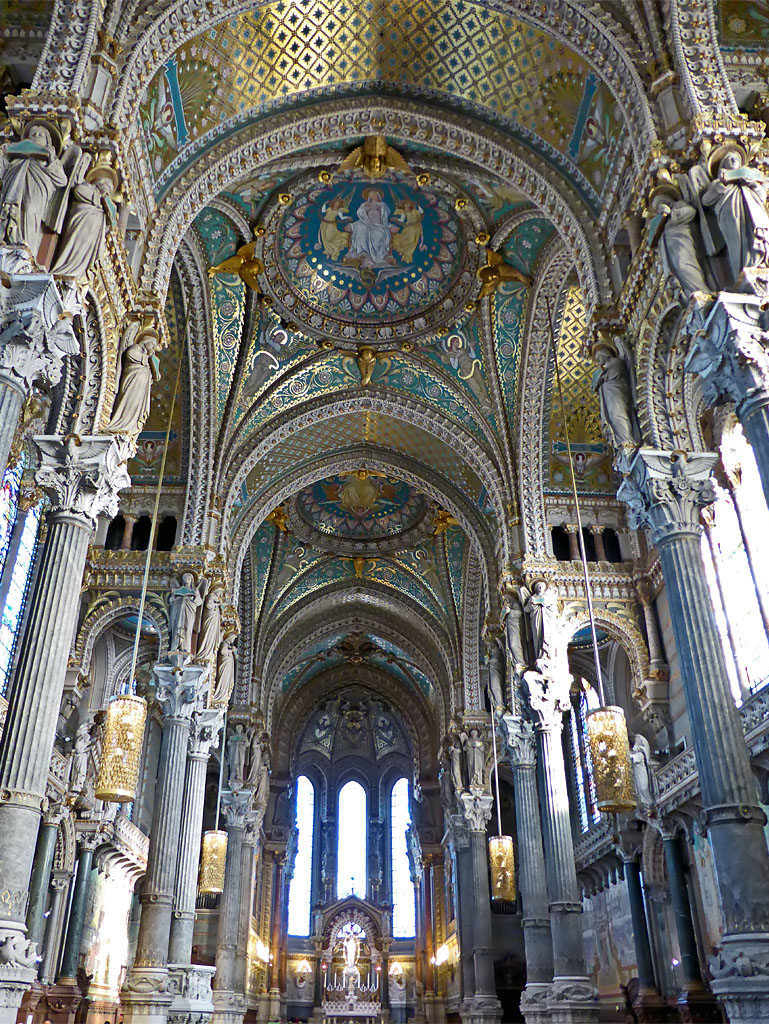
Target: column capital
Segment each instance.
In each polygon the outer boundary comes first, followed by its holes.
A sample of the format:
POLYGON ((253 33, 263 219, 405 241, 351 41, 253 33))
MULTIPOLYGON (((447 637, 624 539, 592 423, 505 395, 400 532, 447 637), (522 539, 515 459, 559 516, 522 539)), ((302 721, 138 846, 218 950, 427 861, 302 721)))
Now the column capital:
POLYGON ((157 663, 152 667, 156 680, 156 699, 164 719, 183 719, 191 723, 193 714, 204 710, 208 693, 208 670, 200 666, 191 664, 185 665, 157 663))
POLYGON ((512 768, 534 768, 536 764, 536 737, 532 723, 519 716, 508 714, 502 714, 498 720, 506 752, 512 768))
POLYGON ((252 789, 243 788, 237 791, 227 790, 222 792, 221 801, 221 810, 228 827, 245 829, 248 819, 252 811, 252 801, 254 793, 252 789))
POLYGON ((493 799, 491 795, 477 788, 473 788, 469 791, 459 794, 461 812, 470 832, 485 832, 486 826, 491 817, 493 804, 493 799))
POLYGON ((563 673, 557 679, 532 670, 523 673, 523 687, 533 718, 534 726, 537 732, 558 731, 562 728, 563 714, 570 709, 569 692, 571 677, 563 673))
POLYGON ((650 527, 654 543, 658 544, 681 534, 699 534, 700 509, 715 500, 715 493, 710 480, 717 458, 716 453, 669 451, 650 449, 640 449, 633 459, 618 490, 618 498, 627 504, 630 524, 634 529, 650 527))
POLYGON ((60 383, 65 356, 79 354, 80 346, 72 327, 73 314, 80 312, 79 307, 67 308, 62 301, 52 276, 48 274, 7 274, 0 277, 0 378, 26 395, 34 384, 54 386, 60 383))
POLYGON ((55 513, 73 516, 91 530, 95 529, 98 516, 102 513, 115 516, 118 510, 118 492, 131 485, 126 463, 135 450, 132 442, 109 435, 78 436, 74 433, 63 437, 48 434, 33 438, 39 457, 39 466, 35 475, 36 482, 48 495, 55 513))
POLYGON ((688 315, 684 330, 692 339, 685 365, 686 371, 699 374, 704 381, 703 394, 706 402, 712 405, 725 398, 734 401, 742 415, 746 410, 740 405, 769 400, 769 314, 766 309, 766 296, 722 291, 710 310, 697 304, 688 315))
POLYGON ((207 760, 212 749, 218 745, 219 735, 223 722, 223 709, 213 708, 203 708, 192 712, 189 742, 189 752, 191 756, 207 760))
POLYGON ((469 847, 469 836, 466 822, 462 814, 451 814, 447 816, 447 834, 449 843, 455 851, 469 847))

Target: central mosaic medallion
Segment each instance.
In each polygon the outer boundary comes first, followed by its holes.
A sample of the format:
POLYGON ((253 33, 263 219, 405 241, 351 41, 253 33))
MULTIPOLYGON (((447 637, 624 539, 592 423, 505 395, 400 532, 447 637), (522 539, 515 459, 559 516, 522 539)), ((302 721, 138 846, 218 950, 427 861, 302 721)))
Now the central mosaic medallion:
POLYGON ((297 511, 307 524, 326 535, 354 541, 374 541, 398 536, 413 528, 424 518, 428 504, 425 496, 415 491, 409 484, 382 474, 364 470, 319 480, 299 493, 296 502, 297 511))
POLYGON ((348 171, 323 182, 311 175, 292 183, 292 193, 282 193, 266 211, 260 249, 265 266, 265 288, 281 315, 309 337, 338 344, 384 344, 428 336, 461 320, 480 289, 476 277, 480 249, 474 241, 469 245, 450 198, 435 185, 418 186, 410 176, 393 171, 373 182, 348 171))

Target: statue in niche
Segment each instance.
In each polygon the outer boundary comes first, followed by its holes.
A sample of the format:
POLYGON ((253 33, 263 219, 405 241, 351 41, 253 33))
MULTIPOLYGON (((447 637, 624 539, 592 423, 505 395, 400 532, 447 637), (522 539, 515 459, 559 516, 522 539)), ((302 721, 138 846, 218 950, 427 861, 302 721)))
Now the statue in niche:
POLYGON ((159 360, 155 354, 159 340, 154 328, 137 324, 130 325, 124 335, 124 342, 120 359, 120 373, 116 386, 116 394, 108 429, 113 433, 133 436, 141 431, 150 411, 150 400, 152 384, 160 379, 159 360))
POLYGON ((67 176, 54 144, 54 128, 50 125, 34 121, 27 127, 25 136, 21 141, 7 144, 0 155, 0 241, 12 244, 24 243, 34 256, 38 254, 43 236, 43 225, 56 192, 67 185, 67 176))
POLYGON ((194 575, 190 572, 184 572, 181 578, 181 585, 172 592, 169 598, 169 622, 170 650, 175 651, 189 652, 191 648, 191 643, 197 612, 203 601, 203 596, 198 588, 194 584, 194 575))
POLYGON ((606 341, 601 340, 595 346, 594 357, 599 366, 593 378, 593 390, 598 393, 602 423, 608 428, 610 442, 616 450, 624 445, 637 445, 632 409, 633 405, 630 377, 626 363, 613 345, 606 341))
POLYGON ((506 592, 503 596, 505 611, 504 621, 506 644, 509 657, 516 673, 527 663, 524 645, 523 624, 524 612, 517 592, 506 592))
POLYGON ((531 592, 525 587, 521 588, 524 612, 528 615, 534 650, 535 662, 553 663, 557 656, 558 622, 557 597, 555 592, 544 580, 535 581, 531 592))
POLYGON ((734 284, 744 268, 756 265, 766 265, 769 260, 769 214, 766 209, 768 178, 760 169, 745 166, 746 155, 740 146, 728 145, 714 150, 708 162, 708 168, 713 178, 701 197, 704 206, 713 208, 726 249, 729 282, 734 284), (717 173, 713 175, 717 164, 717 173))
POLYGON ((674 192, 668 191, 659 193, 652 198, 652 215, 650 219, 650 231, 653 240, 660 236, 666 264, 669 270, 677 279, 687 298, 695 294, 706 294, 714 290, 706 279, 704 268, 699 255, 705 250, 700 237, 696 220, 698 214, 697 207, 674 192))
POLYGON ((216 706, 227 704, 234 688, 237 652, 235 646, 235 637, 231 634, 227 634, 221 642, 217 658, 217 664, 216 679, 211 699, 211 703, 216 706))
POLYGON ((485 754, 485 745, 478 729, 473 727, 469 730, 469 734, 464 737, 464 748, 467 771, 468 783, 471 788, 483 786, 483 778, 485 754))
POLYGON ((461 740, 457 737, 453 737, 450 751, 451 773, 451 780, 455 794, 459 794, 465 791, 465 787, 463 775, 463 761, 461 740))
POLYGON ((441 804, 445 811, 450 811, 454 806, 454 795, 451 782, 450 773, 445 766, 441 768, 439 775, 439 783, 441 804))
POLYGON ((215 663, 219 647, 221 632, 221 621, 222 611, 221 607, 222 587, 214 586, 208 591, 203 604, 195 661, 202 662, 215 663))
POLYGON ((264 811, 266 808, 269 796, 269 769, 266 756, 261 766, 258 777, 256 781, 254 796, 254 806, 257 810, 264 811))
POLYGON ((653 806, 655 802, 654 789, 654 779, 651 767, 651 749, 649 741, 639 732, 635 737, 630 756, 637 799, 640 806, 646 808, 653 806))
POLYGON ((80 280, 86 277, 101 255, 108 228, 117 224, 116 196, 118 185, 118 174, 105 159, 106 154, 100 154, 93 168, 87 173, 84 181, 74 187, 62 236, 56 250, 56 255, 51 271, 55 276, 80 280))
POLYGON ((504 693, 505 679, 505 658, 501 640, 495 637, 488 642, 488 653, 487 657, 488 671, 488 684, 489 694, 492 710, 502 709, 507 706, 504 693))
POLYGON ((260 733, 255 729, 252 737, 250 749, 250 758, 248 774, 245 781, 247 786, 257 786, 261 777, 262 768, 265 762, 265 756, 267 749, 268 736, 264 733, 260 733))
POLYGON ((249 740, 244 724, 236 721, 227 740, 228 782, 231 789, 237 789, 242 788, 245 776, 245 769, 249 740))
POLYGON ((70 793, 74 798, 78 797, 83 790, 86 782, 91 744, 91 721, 87 719, 78 726, 73 746, 69 787, 70 793))

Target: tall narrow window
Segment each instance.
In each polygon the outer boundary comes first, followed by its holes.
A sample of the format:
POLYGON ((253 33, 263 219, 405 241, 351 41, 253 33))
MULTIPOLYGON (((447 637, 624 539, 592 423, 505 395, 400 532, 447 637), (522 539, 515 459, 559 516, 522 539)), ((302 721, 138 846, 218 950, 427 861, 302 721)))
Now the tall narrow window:
POLYGON ((411 822, 408 797, 408 782, 406 778, 401 778, 393 786, 391 796, 391 849, 392 867, 393 937, 398 938, 410 938, 415 936, 415 895, 410 870, 407 843, 407 830, 411 822))
POLYGON ((305 937, 310 935, 312 874, 314 815, 314 788, 310 780, 305 776, 300 776, 297 781, 296 825, 298 833, 294 872, 290 884, 288 914, 288 934, 305 937))
POLYGON ((582 832, 587 831, 592 824, 599 820, 600 816, 597 805, 593 768, 587 736, 587 712, 598 708, 598 696, 591 686, 582 681, 578 698, 573 699, 570 715, 570 731, 580 826, 582 832))
POLYGON ((338 804, 337 897, 342 898, 352 894, 365 900, 366 894, 367 830, 367 805, 365 789, 357 782, 352 780, 343 786, 339 793, 338 804))

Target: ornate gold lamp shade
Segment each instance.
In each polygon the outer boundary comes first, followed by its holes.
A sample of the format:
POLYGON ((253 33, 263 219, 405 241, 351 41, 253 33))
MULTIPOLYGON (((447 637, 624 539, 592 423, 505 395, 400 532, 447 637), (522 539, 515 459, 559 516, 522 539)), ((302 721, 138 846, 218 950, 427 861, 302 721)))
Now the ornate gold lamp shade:
POLYGON ((113 697, 107 707, 101 758, 94 794, 97 799, 110 802, 129 802, 135 799, 139 775, 140 762, 147 708, 146 700, 131 694, 113 697))
POLYGON ((224 886, 226 853, 227 847, 227 832, 219 829, 203 832, 199 879, 199 893, 204 894, 215 894, 222 893, 224 886))
POLYGON ((492 900, 511 901, 516 900, 514 848, 512 837, 507 835, 497 835, 489 838, 489 856, 491 872, 492 894, 492 900))
POLYGON ((627 728, 624 714, 621 708, 614 706, 604 706, 587 714, 587 731, 599 810, 613 813, 633 810, 636 805, 636 800, 627 728))

